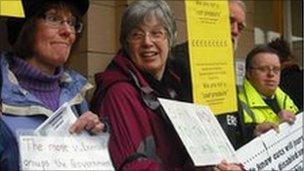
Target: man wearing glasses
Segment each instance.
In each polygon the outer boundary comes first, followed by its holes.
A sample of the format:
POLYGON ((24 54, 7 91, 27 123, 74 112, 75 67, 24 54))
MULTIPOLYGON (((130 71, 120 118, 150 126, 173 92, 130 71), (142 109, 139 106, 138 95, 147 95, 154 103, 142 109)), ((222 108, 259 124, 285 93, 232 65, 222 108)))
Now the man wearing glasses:
POLYGON ((246 77, 244 80, 243 86, 238 95, 240 104, 243 110, 243 118, 248 132, 246 137, 248 141, 261 134, 264 133, 273 128, 278 130, 278 124, 284 122, 293 123, 295 119, 295 115, 298 111, 298 109, 289 96, 282 91, 278 86, 280 81, 281 65, 277 52, 273 49, 266 46, 262 45, 253 49, 246 57, 246 77))

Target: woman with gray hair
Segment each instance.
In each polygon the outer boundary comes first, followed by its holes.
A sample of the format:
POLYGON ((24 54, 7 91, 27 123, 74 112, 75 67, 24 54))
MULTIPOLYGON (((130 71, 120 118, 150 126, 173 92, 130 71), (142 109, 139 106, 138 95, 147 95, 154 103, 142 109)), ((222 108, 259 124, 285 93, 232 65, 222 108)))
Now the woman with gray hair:
POLYGON ((167 64, 170 49, 174 43, 176 36, 176 28, 172 14, 167 4, 163 1, 137 1, 130 4, 124 13, 122 18, 120 40, 122 48, 114 58, 108 67, 105 72, 96 75, 97 89, 93 98, 95 109, 102 117, 108 117, 111 124, 111 135, 109 145, 110 154, 116 169, 121 170, 162 170, 162 168, 181 168, 187 164, 188 155, 182 144, 164 116, 159 113, 159 107, 154 98, 159 97, 174 99, 179 99, 176 89, 179 83, 179 79, 168 69, 167 64))
MULTIPOLYGON (((122 18, 120 40, 122 48, 114 58, 108 67, 105 72, 96 75, 97 89, 93 98, 93 109, 103 117, 107 117, 111 124, 111 135, 109 145, 110 152, 114 165, 117 170, 164 170, 187 169, 194 169, 193 165, 182 143, 156 98, 159 97, 179 100, 179 95, 177 89, 180 83, 178 77, 168 69, 167 61, 171 48, 174 44, 176 37, 176 26, 170 9, 165 1, 159 0, 150 1, 146 0, 132 2, 125 11, 122 18)), ((231 166, 224 163, 221 167, 227 168, 231 166)))

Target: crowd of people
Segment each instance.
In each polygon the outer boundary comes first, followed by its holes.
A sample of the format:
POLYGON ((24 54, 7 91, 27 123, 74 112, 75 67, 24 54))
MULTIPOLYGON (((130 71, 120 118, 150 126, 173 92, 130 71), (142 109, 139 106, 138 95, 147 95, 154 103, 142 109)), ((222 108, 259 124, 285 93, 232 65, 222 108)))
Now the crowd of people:
MULTIPOLYGON (((140 0, 132 2, 125 10, 121 19, 120 38, 121 48, 114 57, 104 72, 96 74, 96 87, 90 106, 85 99, 85 92, 92 87, 85 77, 65 66, 75 43, 81 34, 83 27, 82 18, 89 8, 89 0, 30 0, 23 0, 25 19, 8 18, 6 22, 8 30, 8 39, 12 47, 11 51, 2 53, 0 58, 1 84, 0 143, 0 170, 19 170, 19 152, 16 131, 24 129, 34 130, 64 103, 68 102, 78 119, 70 128, 70 133, 78 133, 84 130, 94 133, 99 133, 110 130, 109 150, 114 167, 118 170, 212 170, 216 171, 233 170, 244 170, 239 163, 228 163, 224 160, 216 166, 200 167, 195 167, 183 144, 157 99, 159 97, 181 101, 192 102, 191 78, 189 62, 188 42, 176 45, 177 32, 175 20, 170 8, 165 0, 140 0)), ((286 42, 281 38, 266 45, 261 45, 254 48, 249 52, 246 58, 246 74, 242 87, 236 87, 238 94, 238 111, 231 113, 225 113, 217 116, 219 123, 236 150, 254 138, 272 129, 278 129, 278 124, 284 122, 293 123, 297 113, 303 109, 303 96, 295 91, 299 85, 302 91, 303 82, 303 73, 293 60, 291 52, 286 42), (286 84, 288 77, 295 75, 302 81, 296 83, 286 84)), ((231 39, 235 51, 238 45, 238 40, 246 26, 246 7, 244 2, 240 0, 229 0, 231 39)))

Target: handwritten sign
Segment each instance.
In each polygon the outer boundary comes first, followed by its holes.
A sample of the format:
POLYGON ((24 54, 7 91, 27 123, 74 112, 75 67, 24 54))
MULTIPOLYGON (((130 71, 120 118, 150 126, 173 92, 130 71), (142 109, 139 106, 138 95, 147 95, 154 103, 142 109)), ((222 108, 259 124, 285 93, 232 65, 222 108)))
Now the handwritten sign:
POLYGON ((225 159, 230 162, 236 162, 236 158, 234 156, 235 151, 214 115, 208 107, 200 105, 189 103, 181 102, 159 98, 161 104, 187 150, 193 161, 196 166, 202 166, 219 164, 221 160, 225 159))
POLYGON ((185 1, 186 5, 186 17, 188 32, 189 50, 191 74, 193 94, 193 99, 194 103, 206 105, 210 107, 214 114, 219 114, 236 111, 237 109, 237 102, 233 56, 232 41, 231 43, 230 33, 228 3, 227 1, 223 1, 205 0, 201 1, 197 0, 198 1, 185 1))
POLYGON ((108 151, 108 147, 109 133, 102 133, 97 135, 91 136, 88 132, 84 130, 79 134, 70 134, 68 130, 77 119, 70 106, 68 103, 65 103, 32 133, 20 133, 19 140, 19 144, 21 163, 21 168, 24 170, 114 170, 108 151))
POLYGON ((24 16, 24 14, 21 0, 0 0, 0 15, 3 16, 21 17, 23 18, 24 16))
POLYGON ((107 146, 109 134, 103 134, 99 136, 93 136, 89 138, 84 139, 80 137, 75 136, 71 137, 40 136, 32 135, 21 135, 19 139, 20 150, 21 160, 21 166, 22 170, 114 170, 109 155, 107 146))
POLYGON ((304 143, 303 128, 303 113, 296 115, 296 122, 292 125, 284 123, 279 126, 280 132, 281 133, 277 133, 273 130, 271 130, 257 138, 252 141, 241 148, 237 152, 237 156, 240 162, 242 162, 246 170, 291 170, 302 171, 304 168, 303 164, 304 162, 303 155, 304 151, 303 147, 304 143))

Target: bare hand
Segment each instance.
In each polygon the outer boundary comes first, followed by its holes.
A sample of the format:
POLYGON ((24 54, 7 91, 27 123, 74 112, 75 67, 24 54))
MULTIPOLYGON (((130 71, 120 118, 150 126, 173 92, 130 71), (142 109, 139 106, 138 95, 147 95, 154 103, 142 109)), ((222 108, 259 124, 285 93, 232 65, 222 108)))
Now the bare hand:
POLYGON ((224 159, 222 162, 215 167, 214 168, 213 170, 216 171, 242 171, 244 170, 242 166, 238 164, 231 163, 227 163, 226 159, 225 161, 224 159))
POLYGON ((273 129, 277 132, 279 132, 278 124, 270 122, 263 122, 265 123, 258 124, 255 129, 254 131, 254 135, 257 136, 261 135, 261 134, 265 133, 271 129, 273 129))
POLYGON ((93 133, 98 133, 102 132, 105 126, 99 119, 98 115, 95 114, 90 111, 86 111, 88 112, 83 113, 69 129, 70 133, 79 133, 84 129, 92 132, 93 133))
POLYGON ((295 116, 291 111, 285 110, 283 110, 279 112, 278 115, 280 119, 281 124, 283 122, 288 122, 289 124, 293 124, 295 120, 295 116))

